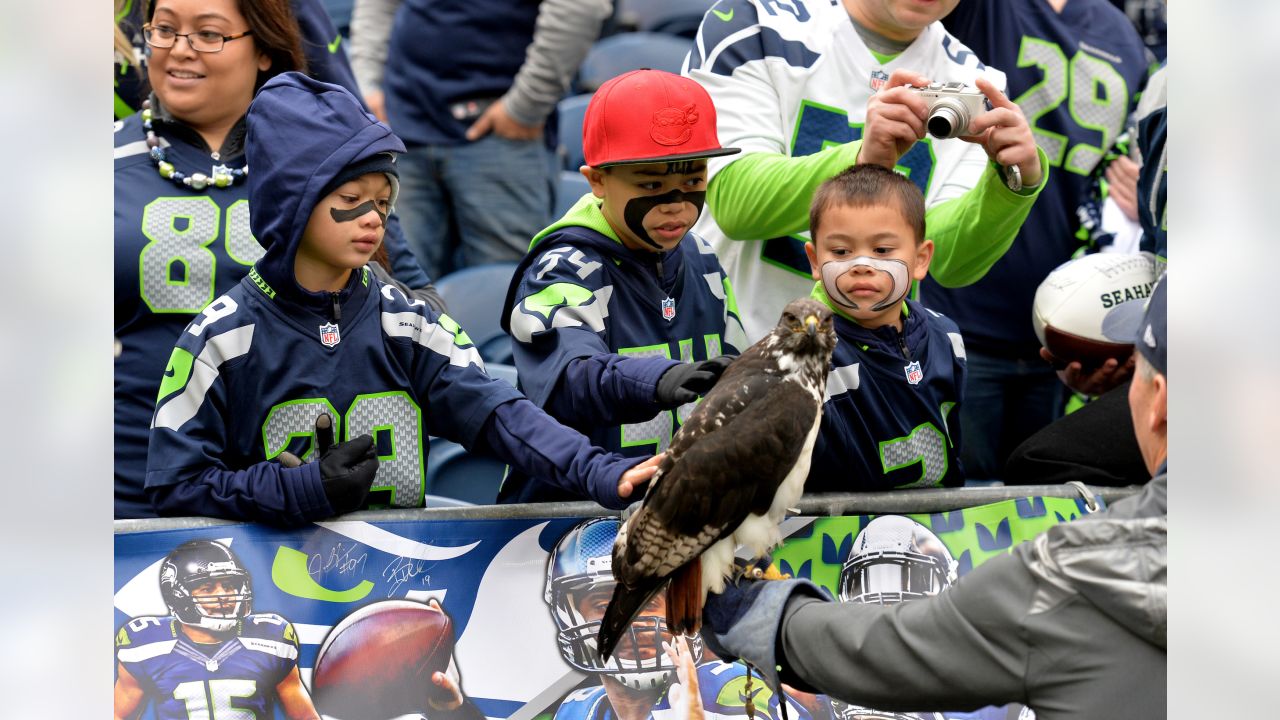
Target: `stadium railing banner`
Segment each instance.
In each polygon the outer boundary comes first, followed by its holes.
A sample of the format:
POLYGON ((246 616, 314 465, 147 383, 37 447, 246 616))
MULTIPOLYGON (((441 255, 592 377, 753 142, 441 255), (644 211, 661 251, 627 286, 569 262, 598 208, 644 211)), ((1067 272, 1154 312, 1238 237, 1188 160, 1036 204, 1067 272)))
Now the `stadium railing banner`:
MULTIPOLYGON (((167 554, 191 540, 213 541, 231 550, 252 578, 252 613, 278 615, 292 625, 301 679, 322 715, 353 720, 350 701, 367 692, 368 717, 392 717, 400 713, 436 714, 424 702, 430 690, 429 674, 402 665, 429 661, 432 628, 406 627, 403 633, 418 644, 410 649, 367 620, 385 610, 436 600, 452 622, 452 656, 465 697, 484 717, 523 720, 554 715, 566 699, 586 699, 602 678, 570 665, 572 639, 557 625, 548 592, 549 560, 557 543, 603 511, 586 503, 522 506, 357 513, 297 530, 196 519, 116 521, 114 611, 117 653, 149 625, 167 625, 176 639, 178 627, 161 591, 161 567, 167 554), (346 704, 338 709, 327 687, 342 687, 346 704), (398 703, 395 714, 371 709, 379 702, 398 703), (317 661, 330 666, 317 678, 317 661)), ((879 502, 840 504, 803 502, 802 514, 783 521, 784 544, 772 556, 781 572, 808 578, 840 597, 841 592, 923 589, 924 595, 943 590, 955 579, 1057 523, 1070 521, 1096 509, 1117 490, 1100 497, 1066 488, 1045 488, 1048 493, 1018 498, 1015 487, 985 496, 1005 499, 949 510, 919 511, 939 504, 923 491, 904 491, 879 502), (860 575, 850 556, 899 566, 896 572, 868 571, 860 575), (897 532, 872 523, 892 513, 895 499, 903 510, 897 532), (871 508, 870 512, 847 513, 849 507, 871 508)), ((733 714, 715 699, 728 697, 708 673, 701 688, 708 714, 733 714)), ((775 715, 776 704, 765 689, 754 701, 768 715, 775 715)), ((608 546, 581 549, 580 555, 608 556, 608 546)), ((152 706, 168 698, 147 698, 152 706)), ((437 644, 449 651, 448 637, 437 644)), ((659 682, 675 683, 674 673, 659 682)))

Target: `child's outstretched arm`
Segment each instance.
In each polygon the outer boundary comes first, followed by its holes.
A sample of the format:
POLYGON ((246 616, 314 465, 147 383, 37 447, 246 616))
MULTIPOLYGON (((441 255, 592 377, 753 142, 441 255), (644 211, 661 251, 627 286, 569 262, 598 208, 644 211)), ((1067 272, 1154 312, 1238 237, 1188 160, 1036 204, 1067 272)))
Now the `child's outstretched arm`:
POLYGON ((624 457, 593 446, 585 436, 561 424, 524 398, 498 405, 485 424, 476 449, 486 450, 528 476, 542 480, 610 509, 621 510, 639 497, 638 487, 649 480, 657 468, 657 456, 649 458, 624 457))

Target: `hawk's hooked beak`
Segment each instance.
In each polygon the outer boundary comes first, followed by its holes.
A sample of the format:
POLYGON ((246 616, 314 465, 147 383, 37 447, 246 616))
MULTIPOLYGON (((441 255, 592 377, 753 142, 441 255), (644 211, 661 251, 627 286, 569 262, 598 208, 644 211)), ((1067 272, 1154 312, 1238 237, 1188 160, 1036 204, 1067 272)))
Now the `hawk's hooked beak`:
POLYGON ((818 330, 819 321, 816 315, 810 314, 804 318, 804 322, 807 335, 811 338, 815 338, 818 330))

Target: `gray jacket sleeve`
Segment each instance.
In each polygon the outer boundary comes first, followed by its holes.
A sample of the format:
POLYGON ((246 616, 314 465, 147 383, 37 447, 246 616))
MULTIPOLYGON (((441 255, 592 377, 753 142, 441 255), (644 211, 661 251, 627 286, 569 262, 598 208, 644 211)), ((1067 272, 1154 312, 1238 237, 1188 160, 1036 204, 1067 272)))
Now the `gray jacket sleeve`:
POLYGON ((779 629, 781 681, 883 710, 920 711, 972 710, 990 704, 1025 701, 1024 679, 1029 650, 1022 626, 1037 585, 1021 560, 1012 554, 985 562, 945 592, 928 599, 887 606, 826 602, 797 596, 789 600, 779 629))
MULTIPOLYGON (((612 0, 542 0, 539 9, 533 39, 526 52, 526 58, 503 100, 507 112, 521 124, 532 126, 543 122, 566 91, 582 60, 599 35, 603 21, 612 13, 612 0)), ((388 3, 395 4, 395 0, 357 0, 357 8, 363 3, 388 3)), ((351 24, 355 33, 355 17, 351 24)))
POLYGON ((882 710, 921 711, 967 710, 1007 702, 1025 702, 1024 676, 1029 654, 1022 624, 1037 586, 1022 561, 1013 554, 988 561, 945 592, 932 598, 888 606, 830 602, 818 587, 807 581, 771 582, 725 636, 712 636, 707 645, 721 655, 737 656, 753 664, 775 690, 779 681, 810 692, 818 692, 882 710))
POLYGON ((353 71, 363 93, 381 90, 393 20, 402 0, 355 0, 350 23, 350 60, 353 71))

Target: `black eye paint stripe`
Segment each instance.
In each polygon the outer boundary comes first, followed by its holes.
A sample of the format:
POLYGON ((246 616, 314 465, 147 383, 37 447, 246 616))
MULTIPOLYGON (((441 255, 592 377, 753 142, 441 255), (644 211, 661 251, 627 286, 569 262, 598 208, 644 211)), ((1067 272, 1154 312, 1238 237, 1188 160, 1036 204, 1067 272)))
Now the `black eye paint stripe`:
POLYGON ((661 245, 650 238, 643 224, 643 219, 654 207, 664 204, 680 202, 689 202, 694 206, 700 216, 705 200, 706 191, 684 192, 678 189, 674 189, 664 194, 655 196, 635 197, 628 201, 624 209, 624 220, 628 228, 642 241, 656 249, 662 249, 661 245))
POLYGON ((350 210, 339 210, 335 208, 330 208, 330 212, 333 219, 337 222, 351 222, 356 220, 366 214, 371 210, 375 212, 379 217, 385 226, 388 214, 381 210, 373 200, 369 200, 350 210))

